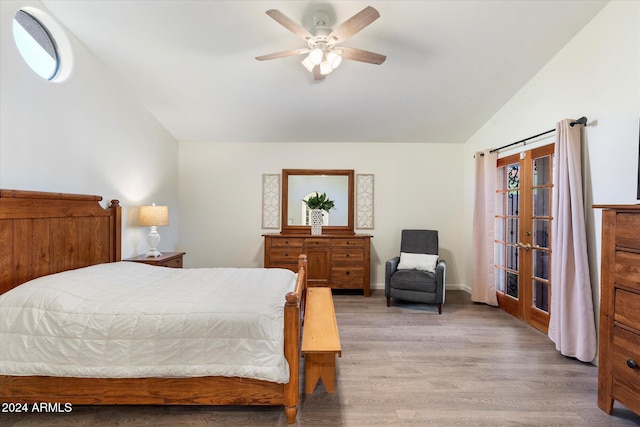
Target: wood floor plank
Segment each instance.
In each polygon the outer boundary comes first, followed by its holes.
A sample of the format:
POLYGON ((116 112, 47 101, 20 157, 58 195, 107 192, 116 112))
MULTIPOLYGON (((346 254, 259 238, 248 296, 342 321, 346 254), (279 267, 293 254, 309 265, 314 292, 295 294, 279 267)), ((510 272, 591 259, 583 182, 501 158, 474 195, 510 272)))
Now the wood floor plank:
MULTIPOLYGON (((369 299, 349 293, 333 295, 343 355, 336 363, 336 389, 334 394, 327 394, 321 382, 311 395, 302 395, 296 425, 317 426, 533 426, 640 426, 640 417, 617 403, 614 407, 614 416, 609 416, 597 408, 597 367, 561 356, 547 336, 495 308, 470 302, 468 294, 460 291, 448 292, 442 315, 432 306, 393 301, 387 308, 383 292, 377 289, 369 299)), ((76 406, 69 414, 0 414, 4 426, 57 425, 66 426, 133 425, 181 425, 286 426, 283 410, 277 407, 136 407, 101 407, 76 406)))

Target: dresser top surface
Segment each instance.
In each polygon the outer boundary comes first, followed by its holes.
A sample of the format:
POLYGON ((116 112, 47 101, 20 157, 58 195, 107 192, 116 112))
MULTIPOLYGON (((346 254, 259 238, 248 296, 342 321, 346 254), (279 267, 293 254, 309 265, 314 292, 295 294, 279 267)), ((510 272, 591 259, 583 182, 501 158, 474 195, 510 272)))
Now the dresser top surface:
POLYGON ((636 211, 640 212, 640 204, 597 204, 592 206, 595 209, 604 209, 624 211, 636 211))
POLYGON ((268 233, 263 235, 264 237, 268 237, 289 238, 293 237, 300 238, 370 238, 374 236, 367 234, 324 234, 320 235, 302 234, 293 234, 285 233, 287 234, 275 233, 268 233))

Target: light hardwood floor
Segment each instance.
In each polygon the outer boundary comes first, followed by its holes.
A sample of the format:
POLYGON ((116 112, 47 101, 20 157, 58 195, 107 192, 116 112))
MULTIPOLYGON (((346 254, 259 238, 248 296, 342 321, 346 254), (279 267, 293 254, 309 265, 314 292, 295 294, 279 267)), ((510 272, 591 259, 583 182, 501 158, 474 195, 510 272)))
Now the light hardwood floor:
MULTIPOLYGON (((337 294, 334 299, 344 356, 337 361, 336 393, 327 395, 321 383, 312 395, 302 395, 297 425, 322 426, 517 426, 640 426, 640 417, 616 403, 612 417, 597 408, 597 370, 595 366, 561 356, 546 336, 497 309, 469 302, 468 294, 460 291, 448 292, 442 315, 438 315, 436 306, 395 302, 387 309, 382 291, 376 290, 369 299, 356 294, 337 294)), ((0 414, 2 426, 181 426, 266 426, 287 425, 282 408, 256 407, 97 407, 76 406, 69 414, 0 414)))

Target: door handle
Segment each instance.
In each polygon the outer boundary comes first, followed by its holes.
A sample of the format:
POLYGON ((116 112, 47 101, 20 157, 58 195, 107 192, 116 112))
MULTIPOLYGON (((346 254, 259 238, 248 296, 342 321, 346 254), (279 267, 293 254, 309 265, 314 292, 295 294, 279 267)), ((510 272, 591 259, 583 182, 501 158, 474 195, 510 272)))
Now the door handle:
POLYGON ((516 246, 520 249, 530 250, 532 248, 531 244, 527 243, 528 244, 524 244, 521 242, 517 242, 515 246, 516 246))

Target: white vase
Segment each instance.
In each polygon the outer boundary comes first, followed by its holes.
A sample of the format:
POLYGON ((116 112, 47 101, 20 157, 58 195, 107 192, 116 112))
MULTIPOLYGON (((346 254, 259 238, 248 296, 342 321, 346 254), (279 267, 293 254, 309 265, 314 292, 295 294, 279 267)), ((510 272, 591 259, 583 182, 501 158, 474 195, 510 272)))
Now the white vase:
POLYGON ((311 235, 322 235, 323 217, 323 210, 318 209, 314 209, 310 211, 311 235))

